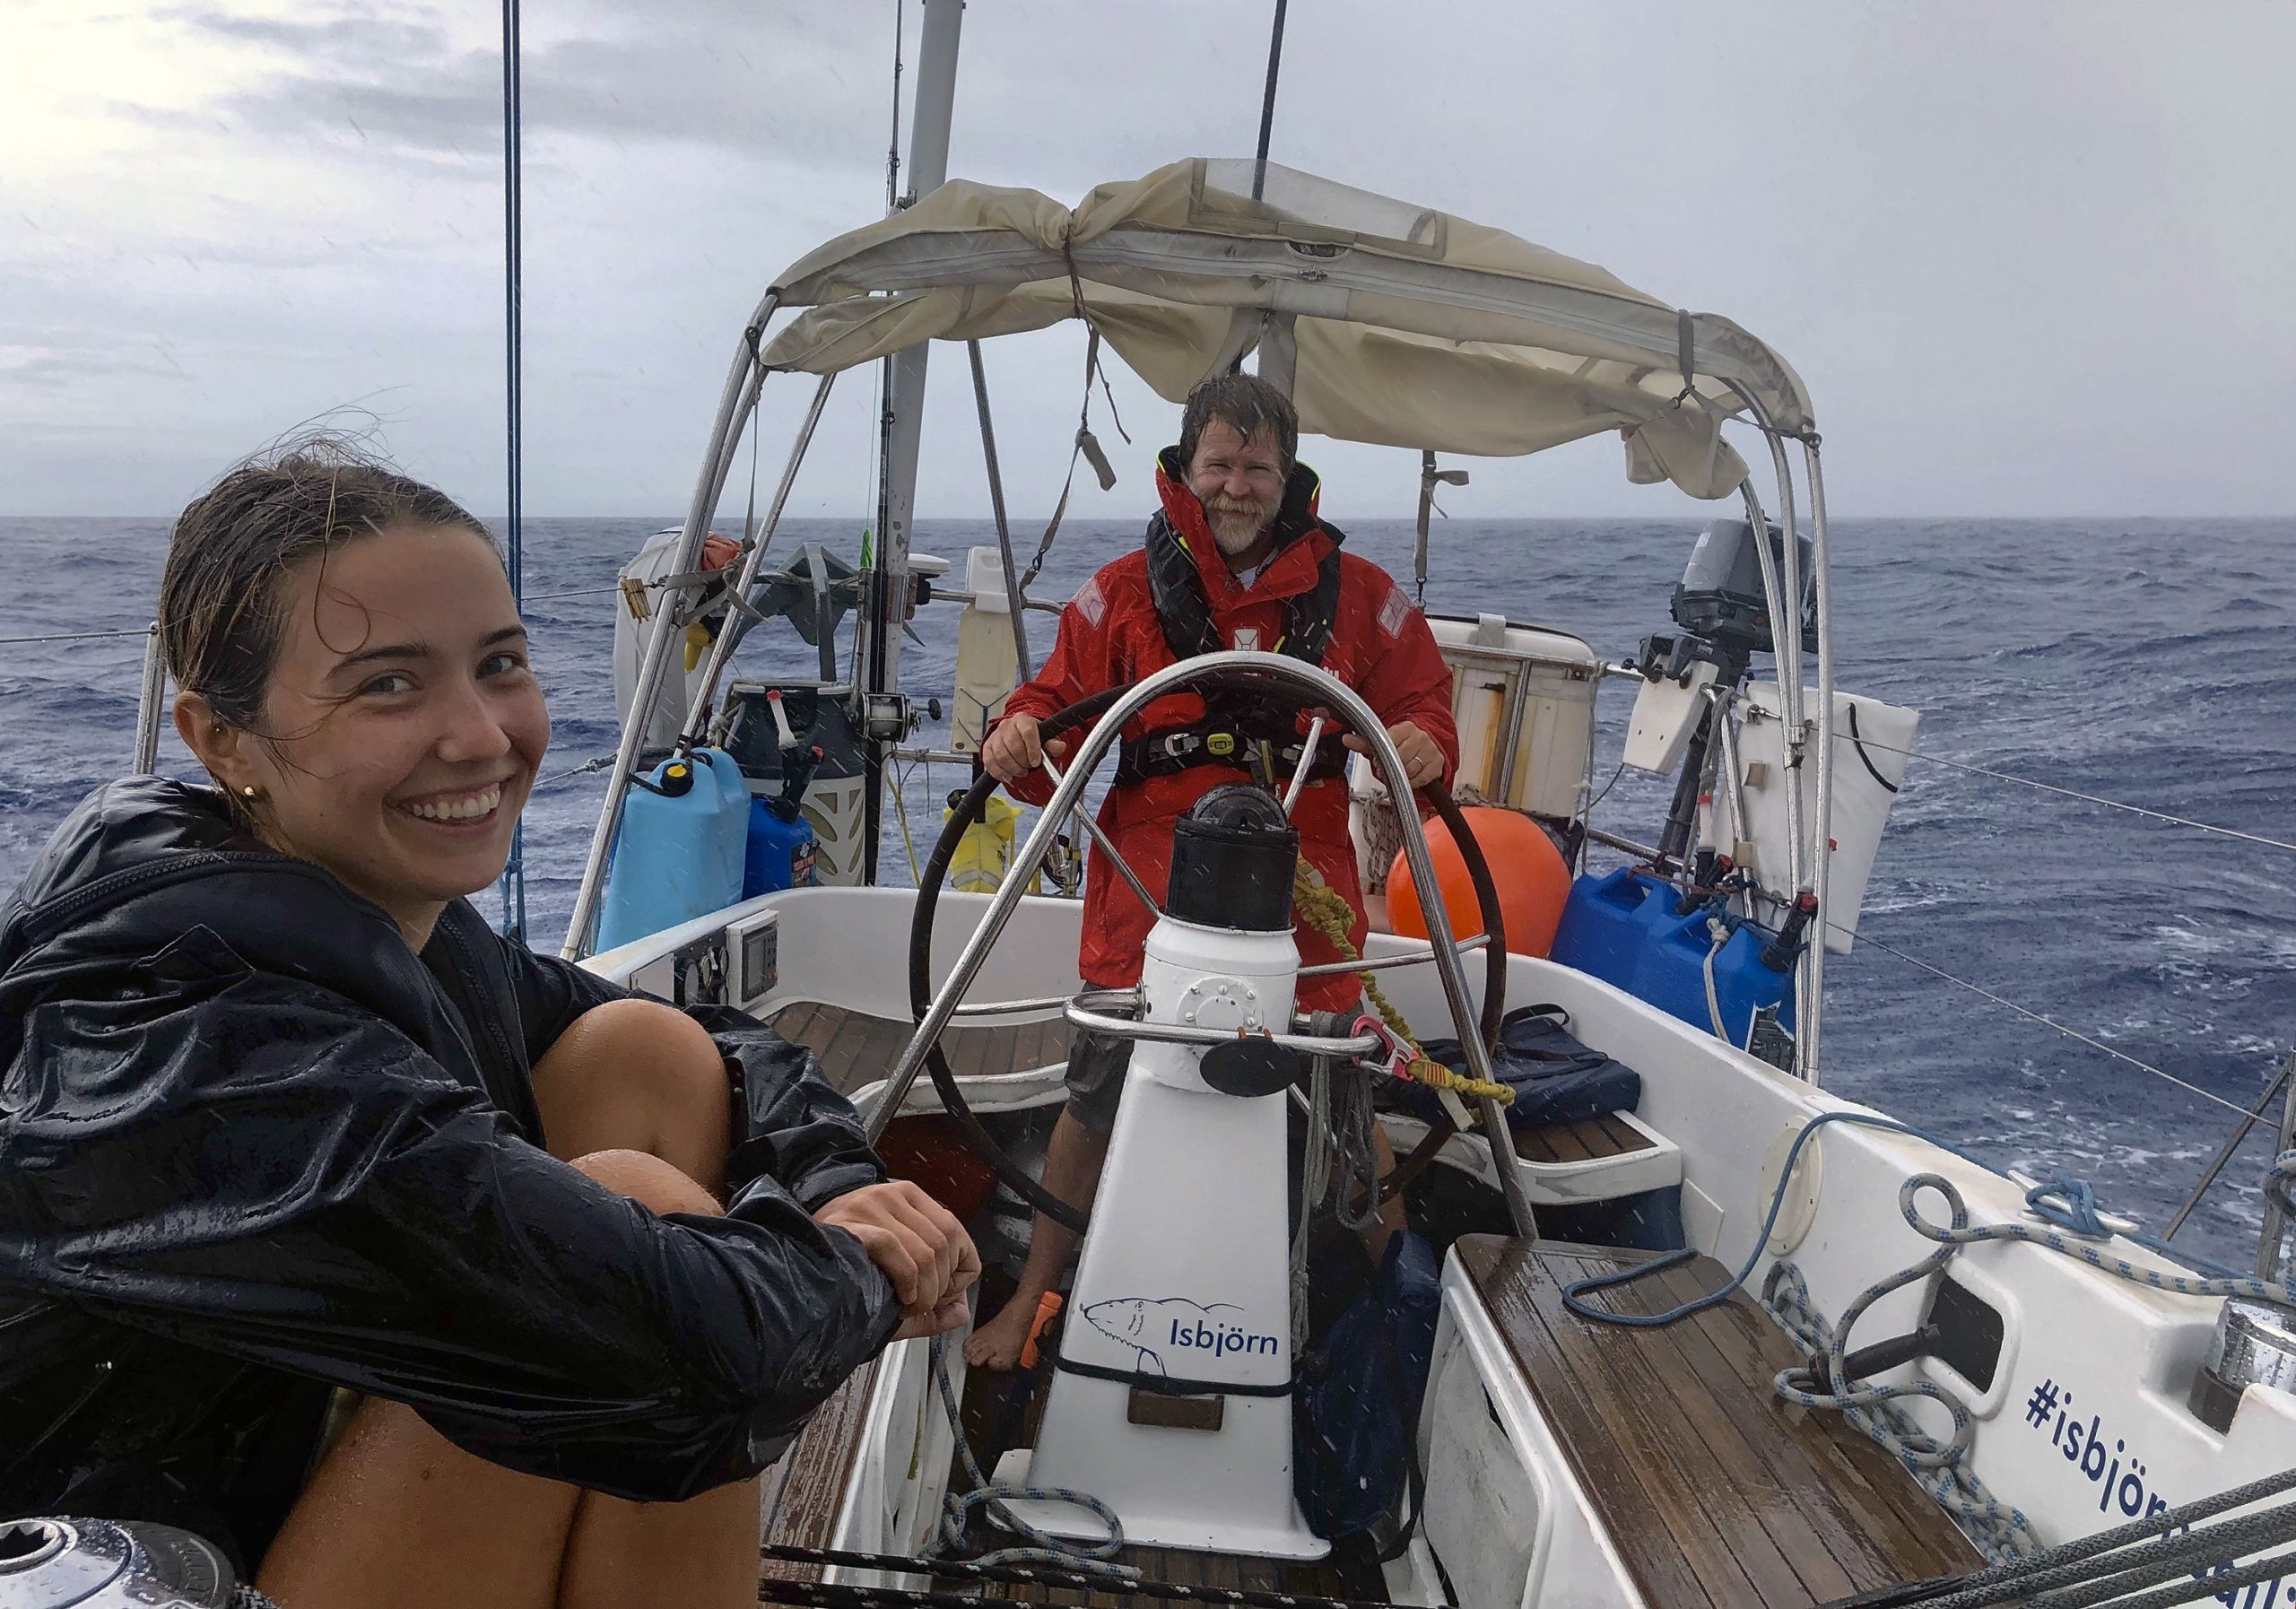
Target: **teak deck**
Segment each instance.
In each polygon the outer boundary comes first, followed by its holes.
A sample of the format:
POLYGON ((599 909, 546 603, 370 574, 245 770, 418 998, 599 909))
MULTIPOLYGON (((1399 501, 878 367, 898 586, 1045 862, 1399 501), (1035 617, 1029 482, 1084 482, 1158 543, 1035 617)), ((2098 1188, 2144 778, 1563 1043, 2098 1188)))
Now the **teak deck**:
MULTIPOLYGON (((771 1026, 786 1039, 806 1046, 821 1057, 827 1077, 840 1092, 850 1092, 887 1075, 915 1029, 912 1022, 868 1015, 833 1005, 802 1003, 786 1007, 771 1019, 771 1026)), ((953 1072, 961 1077, 1027 1070, 1066 1060, 1070 1030, 1065 1021, 1056 1019, 1012 1026, 950 1028, 944 1032, 941 1042, 953 1072)))
MULTIPOLYGON (((1561 1308, 1562 1284, 1648 1260, 1649 1253, 1474 1235, 1455 1248, 1605 1528, 1651 1609, 1799 1609, 1899 1582, 1982 1566, 1978 1552, 1894 1459, 1834 1415, 1786 1405, 1770 1387, 1777 1370, 1801 1361, 1793 1346, 1747 1296, 1651 1331, 1590 1325, 1561 1308)), ((1594 1300, 1620 1311, 1653 1311, 1720 1285, 1728 1276, 1712 1259, 1704 1257, 1594 1300)))
POLYGON ((1649 1149, 1654 1145, 1648 1136, 1615 1116, 1604 1116, 1572 1124, 1512 1131, 1516 1152, 1524 1160, 1540 1162, 1564 1162, 1599 1159, 1649 1149))

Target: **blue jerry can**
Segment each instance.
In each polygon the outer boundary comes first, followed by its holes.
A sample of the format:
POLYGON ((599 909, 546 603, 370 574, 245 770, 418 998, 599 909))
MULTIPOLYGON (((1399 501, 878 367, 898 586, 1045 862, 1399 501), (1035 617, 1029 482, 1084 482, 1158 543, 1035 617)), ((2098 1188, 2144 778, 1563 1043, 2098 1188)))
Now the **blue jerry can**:
POLYGON ((1779 1021, 1790 1031, 1793 1014, 1789 996, 1792 973, 1773 970, 1760 959, 1770 936, 1748 924, 1726 924, 1728 935, 1716 952, 1708 908, 1701 906, 1684 916, 1674 916, 1671 899, 1664 903, 1665 918, 1654 926, 1629 990, 1639 997, 1700 1029, 1714 1031, 1718 1006, 1720 1037, 1741 1048, 1747 1046, 1756 1010, 1783 1005, 1779 1021), (1713 957, 1715 1002, 1709 1006, 1704 973, 1709 952, 1713 957))
POLYGON ((1631 988, 1657 924, 1672 917, 1675 890, 1666 881, 1633 866, 1622 866, 1605 874, 1584 873, 1573 881, 1549 954, 1552 960, 1589 973, 1622 988, 1631 988))
POLYGON ((701 749, 661 761, 628 796, 615 839, 598 921, 596 947, 603 952, 735 903, 742 896, 751 809, 746 782, 734 757, 721 749, 701 749))
POLYGON ((813 886, 814 883, 815 833, 796 805, 760 797, 751 801, 742 897, 745 899, 793 887, 813 886))

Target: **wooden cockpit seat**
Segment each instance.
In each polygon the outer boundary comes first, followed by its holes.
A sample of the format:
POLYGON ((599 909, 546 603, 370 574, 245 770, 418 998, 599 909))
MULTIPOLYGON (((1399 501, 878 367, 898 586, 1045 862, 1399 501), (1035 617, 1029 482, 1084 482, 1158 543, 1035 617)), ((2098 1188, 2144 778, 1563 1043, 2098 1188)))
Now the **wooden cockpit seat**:
MULTIPOLYGON (((1801 1361, 1792 1344, 1743 1292, 1725 1304, 1658 1329, 1594 1325, 1564 1310, 1560 1294, 1566 1283, 1648 1260, 1651 1253, 1474 1235, 1457 1242, 1456 1254, 1587 1498, 1650 1609, 1798 1609, 1918 1579, 1982 1566, 1975 1548, 1896 1460, 1839 1418, 1785 1404, 1770 1388, 1775 1373, 1801 1361)), ((1711 1258, 1705 1257, 1592 1300, 1616 1311, 1653 1312, 1719 1286, 1728 1276, 1711 1258)))

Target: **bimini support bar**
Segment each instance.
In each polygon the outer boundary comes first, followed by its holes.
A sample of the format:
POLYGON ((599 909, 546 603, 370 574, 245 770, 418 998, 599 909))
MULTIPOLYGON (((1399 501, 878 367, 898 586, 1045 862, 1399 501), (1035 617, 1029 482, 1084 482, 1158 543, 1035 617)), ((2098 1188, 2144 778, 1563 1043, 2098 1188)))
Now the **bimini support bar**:
MULTIPOLYGON (((1802 597, 1799 536, 1794 482, 1783 439, 1758 403, 1753 406, 1772 458, 1783 530, 1780 555, 1780 583, 1792 631, 1779 640, 1777 657, 1788 765, 1788 802, 1805 819, 1817 813, 1799 811, 1801 770, 1810 763, 1808 711, 1805 705, 1801 640, 1802 597)), ((1796 965, 1797 1002, 1795 1071, 1805 1080, 1812 1079, 1817 1044, 1807 1033, 1816 1013, 1815 1002, 1822 968, 1822 908, 1796 965)), ((1815 893, 1817 875, 1815 863, 1824 858, 1822 843, 1811 834, 1813 821, 1803 819, 1798 830, 1788 826, 1796 852, 1796 891, 1815 893)))
POLYGON ((1816 624, 1816 666, 1818 699, 1813 889, 1818 901, 1819 921, 1813 926, 1810 951, 1811 987, 1806 1016, 1797 1025, 1810 1040, 1803 1074, 1813 1084, 1819 1081, 1819 1030, 1822 1002, 1822 971, 1827 932, 1833 793, 1835 694, 1828 537, 1820 446, 1815 436, 1804 436, 1803 445, 1813 526, 1813 576, 1816 624))
MULTIPOLYGON (((1766 519, 1750 475, 1739 487, 1757 538, 1755 546, 1773 640, 1773 660, 1779 670, 1780 687, 1780 722, 1786 726, 1787 742, 1791 744, 1796 729, 1787 712, 1783 643, 1791 636, 1799 644, 1799 613, 1788 601, 1779 566, 1768 543, 1766 519)), ((1788 849, 1787 900, 1807 883, 1807 874, 1799 787, 1787 787, 1783 798, 1788 849)))
POLYGON ((138 711, 132 768, 133 774, 141 775, 155 773, 166 682, 166 664, 159 624, 155 620, 147 633, 140 682, 138 711))
MULTIPOLYGON (((673 654, 682 649, 683 633, 670 629, 668 618, 650 636, 592 839, 561 956, 578 961, 587 954, 602 891, 607 860, 651 710, 673 654)), ((744 330, 721 393, 709 448, 669 573, 684 574, 698 569, 703 544, 730 466, 738 422, 748 419, 766 373, 759 356, 759 338, 779 302, 778 290, 769 290, 744 330)))
MULTIPOLYGON (((1817 895, 1825 877, 1828 839, 1822 830, 1805 833, 1800 820, 1800 768, 1808 760, 1809 731, 1803 697, 1798 528, 1791 470, 1781 433, 1751 389, 1732 386, 1760 428, 1770 451, 1778 484, 1782 538, 1778 580, 1787 630, 1779 631, 1779 608, 1773 604, 1773 627, 1785 744, 1789 760, 1787 798, 1788 834, 1796 892, 1817 895)), ((1824 908, 1821 898, 1814 935, 1796 963, 1796 1073, 1815 1083, 1822 1005, 1824 908)), ((1831 821, 1830 783, 1832 715, 1830 687, 1817 717, 1817 804, 1813 821, 1831 821)), ((1819 653, 1830 669, 1831 648, 1821 622, 1819 653)), ((1765 542, 1756 544, 1763 558, 1765 587, 1771 582, 1765 542)), ((1813 571, 1820 565, 1813 544, 1813 571)))
MULTIPOLYGON (((1063 821, 1078 806, 1086 783, 1127 721, 1156 699, 1208 674, 1234 670, 1300 686, 1334 709, 1366 740, 1371 762, 1393 798, 1406 799, 1413 793, 1405 767, 1375 714, 1354 691, 1319 667, 1277 656, 1230 650, 1182 660, 1139 681, 1104 713, 1087 735, 1019 850, 1005 877, 892 1068, 868 1122, 868 1140, 874 1144, 902 1105, 932 1046, 947 1025, 1040 865, 1063 821)), ((1432 945, 1432 956, 1471 1075, 1486 1083, 1494 1077, 1431 857, 1414 813, 1404 813, 1403 848, 1431 934, 1445 935, 1432 945)), ((1535 1235, 1535 1219, 1523 1188, 1505 1113, 1493 1099, 1483 1097, 1479 1106, 1497 1177, 1518 1234, 1535 1235)))
MULTIPOLYGON (((763 522, 754 534, 733 585, 732 596, 748 600, 826 404, 837 371, 822 375, 763 522)), ((679 747, 686 750, 702 742, 714 705, 720 677, 742 633, 735 620, 729 618, 712 641, 700 688, 682 726, 679 747)), ((752 417, 756 393, 752 393, 752 417)))

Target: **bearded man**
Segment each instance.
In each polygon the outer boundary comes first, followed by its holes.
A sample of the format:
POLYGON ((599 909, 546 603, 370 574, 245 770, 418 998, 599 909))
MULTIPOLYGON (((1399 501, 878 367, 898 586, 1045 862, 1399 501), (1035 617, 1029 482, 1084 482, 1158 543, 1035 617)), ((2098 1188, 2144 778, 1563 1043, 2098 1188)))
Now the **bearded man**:
MULTIPOLYGON (((1181 659, 1225 649, 1260 649, 1317 664, 1362 696, 1387 728, 1413 787, 1448 778, 1458 761, 1449 674, 1425 620, 1385 570, 1341 547, 1344 535, 1318 516, 1318 477, 1297 459, 1298 414, 1282 390, 1251 375, 1224 374, 1202 382, 1185 402, 1178 444, 1158 456, 1159 510, 1142 546, 1104 565, 1063 609, 1054 648, 1039 674, 1014 691, 979 750, 983 764, 1017 799, 1042 804, 1053 787, 1040 765, 1070 745, 1039 736, 1039 719, 1090 695, 1135 682, 1181 659)), ((1306 718, 1219 691, 1161 698, 1126 727, 1117 776, 1097 818, 1120 855, 1161 900, 1176 822, 1210 787, 1251 776, 1257 756, 1262 779, 1283 787, 1302 754, 1306 718)), ((1129 1062, 1129 1041, 1079 1032, 1067 1067, 1068 1099, 1049 1141, 1042 1181, 1055 1196, 1086 1208, 1095 1194, 1129 1062)), ((1128 987, 1137 984, 1152 916, 1096 846, 1087 869, 1079 971, 1088 987, 1128 987)), ((1310 870, 1344 897, 1353 915, 1351 940, 1360 952, 1366 929, 1350 833, 1344 754, 1330 741, 1320 743, 1292 818, 1310 870)), ((1075 1236, 1039 1213, 1015 1296, 965 1344, 969 1363, 1010 1370, 1031 1335, 1041 1298, 1065 1266, 1075 1236)), ((1308 1009, 1348 1009, 1361 992, 1357 978, 1344 971, 1301 980, 1298 1003, 1308 1009)), ((1303 925, 1295 931, 1303 965, 1339 959, 1323 935, 1303 925)))

